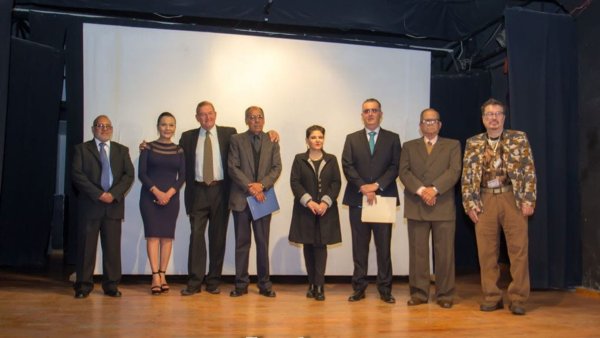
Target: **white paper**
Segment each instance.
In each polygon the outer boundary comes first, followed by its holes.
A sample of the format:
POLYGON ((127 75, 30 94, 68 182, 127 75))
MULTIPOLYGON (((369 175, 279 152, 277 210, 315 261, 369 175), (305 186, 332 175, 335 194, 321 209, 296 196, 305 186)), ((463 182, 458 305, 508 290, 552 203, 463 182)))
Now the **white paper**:
POLYGON ((368 204, 366 196, 363 195, 362 206, 361 222, 380 223, 394 223, 396 220, 396 207, 397 197, 385 197, 377 195, 376 200, 377 202, 370 205, 368 204))

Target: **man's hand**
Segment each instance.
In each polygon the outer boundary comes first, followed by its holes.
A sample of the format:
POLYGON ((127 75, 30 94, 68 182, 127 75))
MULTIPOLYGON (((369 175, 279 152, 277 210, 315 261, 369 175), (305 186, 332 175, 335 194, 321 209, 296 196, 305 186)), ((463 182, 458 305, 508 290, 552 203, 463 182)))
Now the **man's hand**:
POLYGON ((263 186, 262 184, 257 182, 253 182, 248 184, 248 189, 251 195, 256 197, 256 195, 263 192, 263 186))
POLYGON ((368 205, 372 205, 377 203, 376 194, 375 192, 370 192, 365 194, 363 194, 367 197, 367 201, 368 205))
POLYGON ((481 213, 481 209, 477 207, 476 207, 472 209, 467 213, 470 218, 472 221, 472 222, 476 224, 478 222, 479 218, 478 219, 478 214, 481 213))
POLYGON ((146 149, 148 149, 147 143, 144 139, 141 144, 140 142, 139 149, 140 152, 146 149))
POLYGON ((360 191, 363 195, 367 195, 369 193, 374 193, 379 189, 379 185, 375 183, 370 183, 372 184, 365 184, 361 186, 360 187, 360 191))
POLYGON ((263 192, 260 192, 255 195, 254 196, 254 197, 258 202, 263 203, 266 199, 266 198, 263 192))
POLYGON ((427 187, 422 190, 421 195, 422 196, 420 196, 425 203, 430 206, 431 206, 435 205, 437 198, 437 194, 436 190, 432 187, 427 187))
POLYGON ((112 203, 114 200, 114 198, 111 193, 107 192, 104 192, 100 195, 99 200, 102 202, 108 204, 112 203))
POLYGON ((271 130, 267 132, 267 133, 272 143, 273 142, 278 143, 280 139, 278 132, 274 130, 271 130))
POLYGON ((521 209, 523 216, 527 217, 531 216, 534 212, 534 208, 528 203, 522 203, 521 208, 521 209))

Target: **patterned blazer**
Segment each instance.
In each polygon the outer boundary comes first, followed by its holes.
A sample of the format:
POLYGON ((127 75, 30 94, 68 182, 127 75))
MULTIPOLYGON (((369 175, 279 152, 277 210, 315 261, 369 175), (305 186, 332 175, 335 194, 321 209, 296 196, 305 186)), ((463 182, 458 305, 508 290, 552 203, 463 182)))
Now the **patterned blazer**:
MULTIPOLYGON (((535 207, 536 199, 536 175, 533 157, 530 145, 525 132, 514 130, 504 130, 501 139, 502 154, 508 177, 511 181, 517 207, 520 208, 522 203, 528 203, 535 207)), ((482 165, 487 140, 485 132, 472 137, 467 140, 463 161, 462 180, 462 192, 463 206, 466 212, 476 207, 483 209, 480 190, 483 170, 482 165)))

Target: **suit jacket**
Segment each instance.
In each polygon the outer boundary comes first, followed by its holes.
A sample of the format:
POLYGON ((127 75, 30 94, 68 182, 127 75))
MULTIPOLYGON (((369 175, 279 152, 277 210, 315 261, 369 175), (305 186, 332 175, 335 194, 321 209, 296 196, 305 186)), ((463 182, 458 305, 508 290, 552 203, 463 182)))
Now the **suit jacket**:
POLYGON ((110 153, 109 158, 113 180, 112 184, 108 192, 110 192, 114 198, 113 203, 107 204, 102 202, 98 199, 104 191, 101 186, 101 164, 99 154, 99 150, 94 140, 92 140, 75 146, 72 164, 71 178, 77 192, 79 204, 80 214, 89 219, 95 219, 105 217, 116 219, 120 219, 124 218, 124 201, 125 195, 131 186, 134 180, 134 168, 130 158, 128 148, 114 141, 110 141, 110 153))
POLYGON ((342 204, 350 206, 362 206, 362 195, 359 190, 361 185, 378 182, 379 186, 378 195, 397 198, 397 205, 399 205, 398 192, 396 181, 398 174, 399 163, 401 148, 399 135, 390 131, 380 128, 373 154, 371 155, 367 138, 364 129, 355 132, 347 135, 344 146, 342 157, 342 165, 344 174, 348 182, 345 191, 342 204))
MULTIPOLYGON (((536 175, 532 152, 526 133, 514 130, 504 130, 501 137, 500 146, 502 147, 503 161, 506 167, 507 175, 511 181, 517 207, 520 208, 522 203, 526 202, 535 207, 536 197, 536 175)), ((467 140, 463 161, 462 182, 462 190, 463 206, 466 212, 478 207, 483 210, 480 191, 482 176, 483 165, 482 161, 486 146, 487 138, 485 132, 472 137, 467 140)))
MULTIPOLYGON (((247 202, 246 198, 249 194, 247 184, 254 182, 255 167, 253 151, 250 136, 250 131, 231 136, 231 141, 228 160, 228 171, 232 181, 229 203, 230 208, 235 211, 242 211, 247 207, 247 202)), ((256 171, 259 182, 263 185, 265 190, 272 188, 275 182, 281 173, 282 168, 279 144, 271 141, 267 133, 261 132, 261 147, 258 171, 256 171)))
POLYGON ((456 140, 439 137, 430 154, 427 154, 424 138, 415 139, 404 143, 400 161, 399 177, 404 186, 404 216, 409 219, 423 221, 442 221, 455 220, 456 216, 455 197, 454 187, 459 179, 461 171, 461 158, 460 143, 456 140), (438 194, 435 206, 428 206, 416 192, 422 186, 433 186, 438 190, 438 194))
MULTIPOLYGON (((186 213, 189 214, 194 204, 194 196, 193 189, 195 181, 195 172, 196 150, 199 136, 200 128, 184 131, 179 141, 179 145, 184 149, 186 173, 186 187, 184 197, 186 213)), ((230 180, 227 168, 230 143, 231 136, 237 134, 236 128, 217 126, 216 125, 224 178, 224 191, 226 195, 224 197, 226 201, 229 199, 230 180)))
POLYGON ((315 244, 315 230, 320 230, 321 243, 316 244, 332 244, 341 242, 341 236, 339 215, 337 201, 341 186, 341 179, 340 170, 335 156, 325 153, 317 174, 309 159, 308 152, 295 155, 290 177, 290 182, 294 198, 294 203, 289 236, 289 240, 296 243, 315 244), (311 200, 318 202, 325 201, 329 206, 324 216, 316 216, 304 205, 311 200))

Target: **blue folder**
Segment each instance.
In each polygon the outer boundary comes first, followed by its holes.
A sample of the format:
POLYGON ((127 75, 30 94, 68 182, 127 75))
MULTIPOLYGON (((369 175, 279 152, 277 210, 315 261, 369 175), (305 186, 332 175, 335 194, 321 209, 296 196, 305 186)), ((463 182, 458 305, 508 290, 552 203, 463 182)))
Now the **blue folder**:
POLYGON ((274 187, 265 191, 264 190, 265 200, 262 204, 253 197, 254 196, 249 196, 246 198, 253 218, 253 220, 257 220, 276 211, 280 209, 274 189, 274 187))

